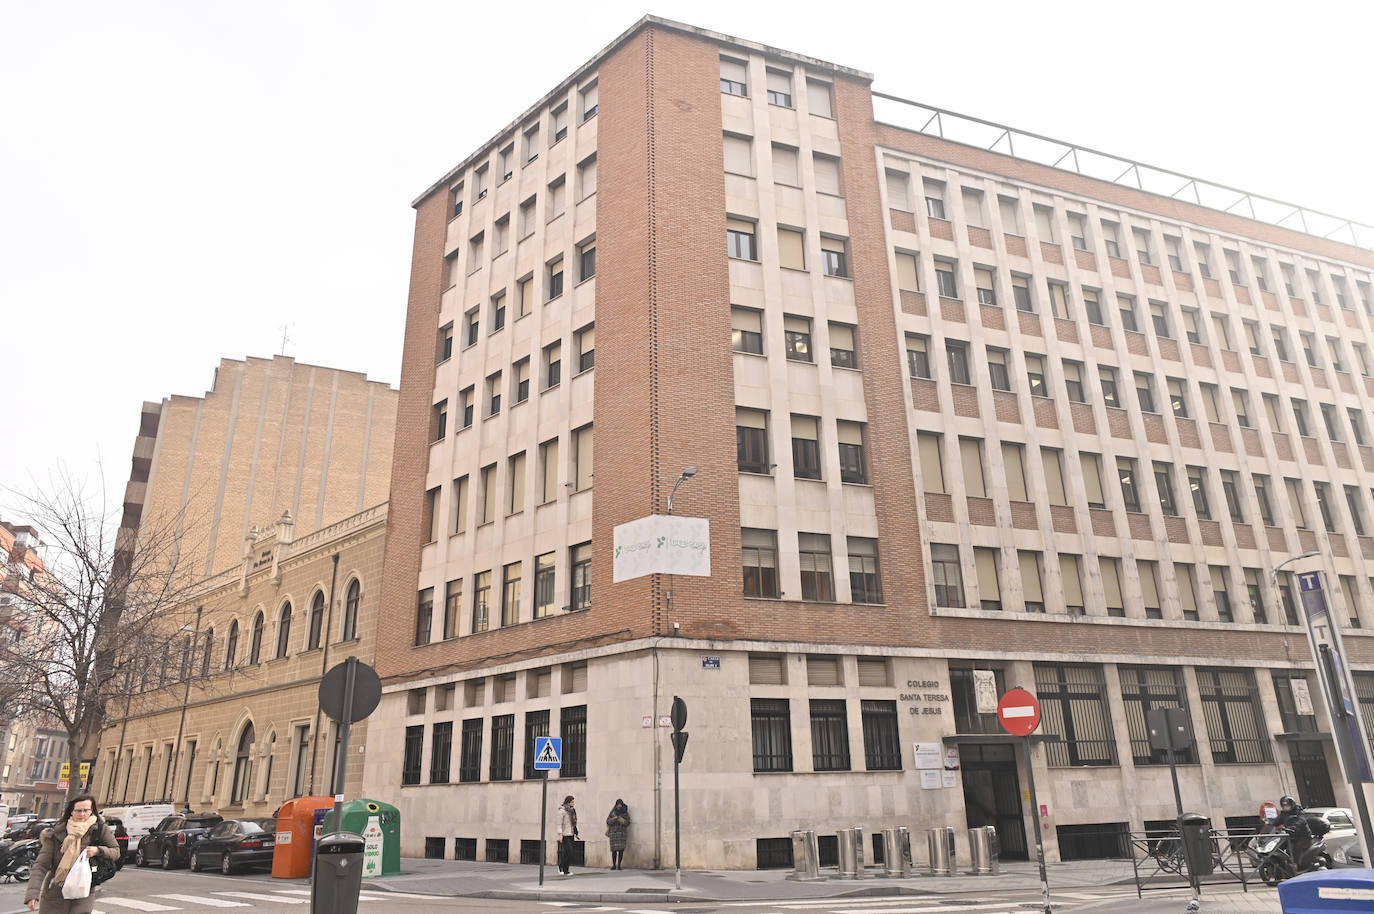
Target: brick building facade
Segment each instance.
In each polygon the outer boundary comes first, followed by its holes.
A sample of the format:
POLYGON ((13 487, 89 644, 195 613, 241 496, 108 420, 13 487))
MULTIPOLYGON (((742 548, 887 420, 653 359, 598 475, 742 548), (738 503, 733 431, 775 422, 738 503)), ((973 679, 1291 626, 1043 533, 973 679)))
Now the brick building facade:
MULTIPOLYGON (((1054 859, 1113 853, 1125 832, 1174 815, 1168 772, 1143 732, 1146 709, 1184 706, 1199 740, 1181 774, 1185 805, 1221 821, 1251 817, 1259 799, 1344 800, 1289 579, 1269 575, 1285 558, 1320 549, 1368 714, 1374 713, 1374 526, 1374 363, 1369 251, 877 121, 868 74, 730 37, 646 17, 427 190, 417 207, 382 604, 413 607, 412 624, 383 627, 376 658, 386 688, 363 786, 402 808, 404 850, 497 860, 538 859, 540 820, 530 757, 537 734, 562 736, 565 759, 554 794, 572 793, 592 825, 622 796, 636 813, 627 859, 635 866, 670 860, 672 754, 657 720, 679 694, 692 709, 682 783, 684 866, 769 866, 787 856, 790 829, 996 824, 1007 856, 1023 855, 1038 822, 1054 859), (612 579, 614 527, 656 513, 686 467, 699 470, 676 491, 676 514, 709 519, 712 575, 612 579), (1024 799, 1023 755, 974 700, 986 677, 1038 693, 1051 738, 1031 752, 1044 813, 1024 799), (917 743, 958 769, 918 771, 917 743)), ((587 826, 589 863, 610 859, 597 827, 587 826)))

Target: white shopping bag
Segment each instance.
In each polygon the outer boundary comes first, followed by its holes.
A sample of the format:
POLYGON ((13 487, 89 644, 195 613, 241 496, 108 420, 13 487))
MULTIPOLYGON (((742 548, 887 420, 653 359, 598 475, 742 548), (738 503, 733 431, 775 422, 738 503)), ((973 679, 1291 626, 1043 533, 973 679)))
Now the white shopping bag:
POLYGON ((91 868, 89 864, 89 859, 83 851, 81 858, 76 861, 69 872, 63 884, 62 893, 63 897, 70 900, 87 898, 90 894, 92 885, 91 880, 91 868))

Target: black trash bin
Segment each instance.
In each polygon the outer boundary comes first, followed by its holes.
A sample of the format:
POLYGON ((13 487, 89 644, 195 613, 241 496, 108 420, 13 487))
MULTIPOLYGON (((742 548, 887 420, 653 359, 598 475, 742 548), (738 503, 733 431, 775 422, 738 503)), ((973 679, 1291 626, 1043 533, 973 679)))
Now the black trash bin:
POLYGON ((311 914, 357 914, 362 877, 362 860, 365 843, 362 836, 345 832, 323 835, 317 845, 311 897, 311 914))
POLYGON ((1190 873, 1199 876, 1211 875, 1214 871, 1213 842, 1210 833, 1210 822, 1205 816, 1194 813, 1185 813, 1180 818, 1180 837, 1190 873))

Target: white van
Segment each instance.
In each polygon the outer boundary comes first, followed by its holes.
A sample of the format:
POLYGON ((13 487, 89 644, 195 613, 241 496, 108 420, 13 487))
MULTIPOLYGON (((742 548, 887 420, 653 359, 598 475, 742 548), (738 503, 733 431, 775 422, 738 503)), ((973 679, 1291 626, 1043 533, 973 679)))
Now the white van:
POLYGON ((102 817, 119 819, 123 824, 129 838, 126 854, 132 856, 136 849, 140 840, 167 816, 173 815, 176 811, 172 804, 144 804, 115 807, 104 807, 99 813, 102 817))

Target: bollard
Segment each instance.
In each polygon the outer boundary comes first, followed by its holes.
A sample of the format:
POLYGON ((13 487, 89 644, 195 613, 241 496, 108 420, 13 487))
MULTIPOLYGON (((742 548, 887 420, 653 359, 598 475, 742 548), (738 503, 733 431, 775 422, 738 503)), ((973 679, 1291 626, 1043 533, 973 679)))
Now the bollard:
POLYGON ((852 829, 855 849, 855 861, 856 865, 855 878, 861 879, 866 877, 865 846, 865 832, 863 828, 857 826, 852 829))
POLYGON ((997 875, 1000 867, 999 857, 1000 853, 1000 844, 994 825, 969 828, 969 839, 972 875, 997 875))
POLYGON ((956 863, 956 858, 954 842, 954 828, 947 826, 939 826, 928 829, 928 843, 930 875, 941 876, 953 876, 956 863))
POLYGON ((903 848, 903 836, 899 833, 904 830, 897 827, 886 827, 882 831, 884 854, 884 875, 893 878, 905 878, 911 876, 910 869, 909 848, 903 848))
POLYGON ((814 829, 800 829, 792 832, 792 838, 794 862, 794 873, 787 878, 797 881, 820 881, 824 879, 819 873, 819 860, 817 839, 814 829))
POLYGON ((837 830, 837 852, 838 874, 839 878, 844 879, 857 878, 859 864, 856 858, 854 843, 853 829, 843 828, 837 830))
POLYGON ((903 860, 903 865, 905 873, 909 876, 911 873, 914 865, 911 848, 910 831, 906 826, 899 826, 897 830, 901 856, 903 860))

